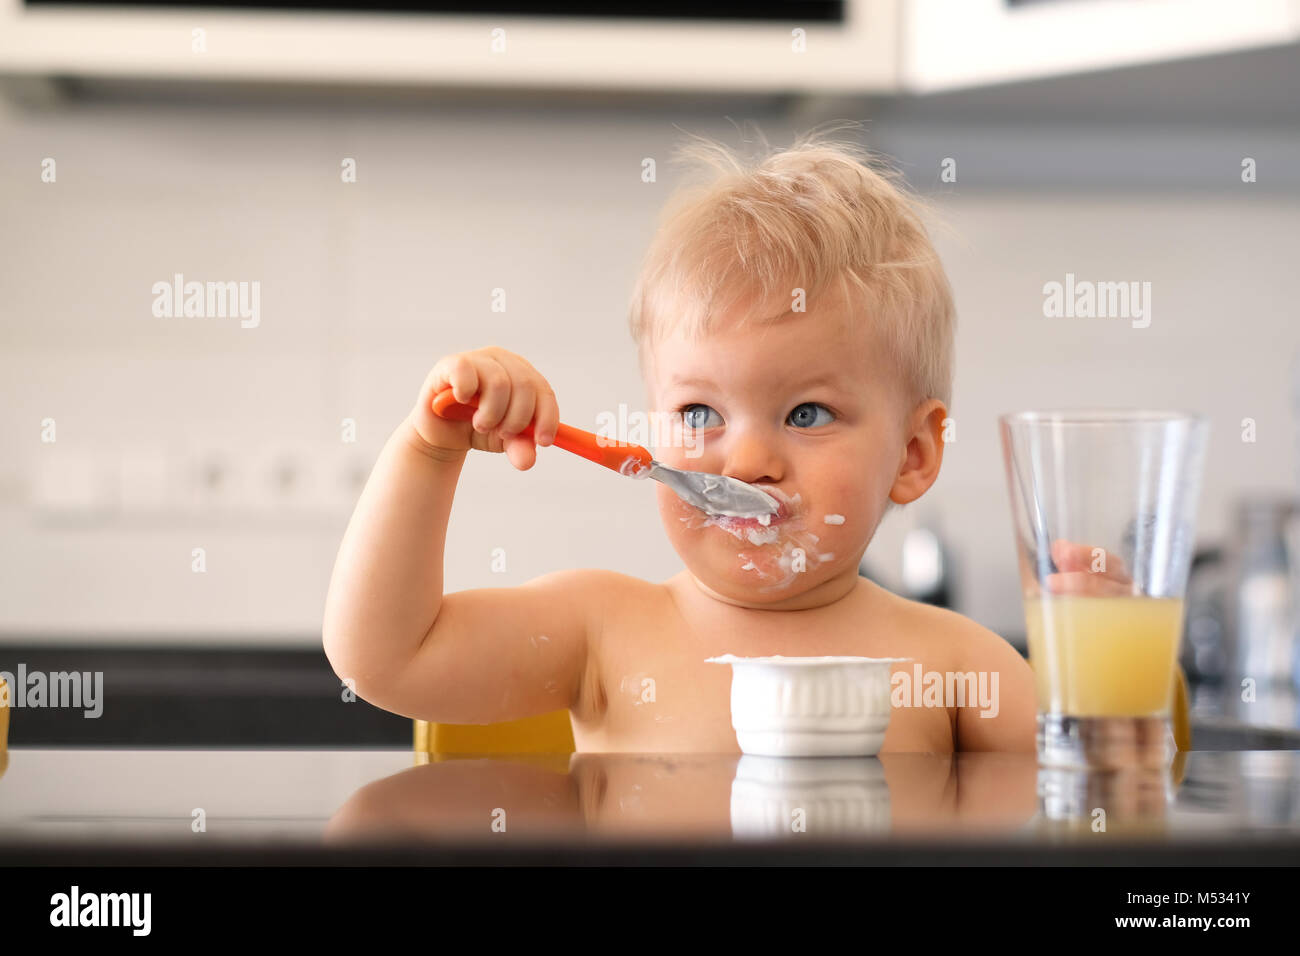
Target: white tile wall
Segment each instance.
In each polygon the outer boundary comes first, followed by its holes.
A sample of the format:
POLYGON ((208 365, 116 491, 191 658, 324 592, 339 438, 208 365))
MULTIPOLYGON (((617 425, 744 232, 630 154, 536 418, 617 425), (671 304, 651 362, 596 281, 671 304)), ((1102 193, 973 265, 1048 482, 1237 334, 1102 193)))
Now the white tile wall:
MULTIPOLYGON (((495 342, 527 356, 555 383, 566 422, 592 429, 598 412, 643 402, 624 312, 633 276, 673 177, 664 161, 682 127, 735 139, 725 120, 625 108, 599 112, 339 109, 110 104, 0 113, 0 640, 18 634, 141 640, 316 641, 326 582, 356 483, 440 354, 495 342), (262 282, 261 327, 241 330, 236 319, 154 319, 150 286, 177 271, 191 278, 262 282), (305 491, 283 493, 275 477, 287 461, 305 491), (205 488, 199 478, 214 461, 223 468, 225 490, 205 488), (660 183, 639 181, 642 156, 659 158, 660 183), (360 182, 340 184, 339 160, 356 157, 360 182), (43 156, 58 160, 58 184, 38 181, 43 156), (357 445, 338 440, 343 417, 357 420, 357 445), (508 313, 489 311, 492 288, 507 289, 508 313), (57 443, 39 441, 43 418, 57 420, 57 443), (206 549, 207 573, 190 571, 194 547, 206 549)), ((1194 407, 1212 415, 1214 434, 1201 519, 1206 538, 1225 533, 1228 503, 1244 491, 1292 487, 1296 469, 1286 375, 1299 341, 1294 284, 1300 197, 1275 193, 994 192, 966 184, 938 203, 950 226, 939 239, 960 303, 955 415, 959 432, 934 491, 884 525, 867 558, 888 576, 908 522, 936 519, 956 552, 963 609, 994 629, 1017 631, 1019 610, 995 419, 1000 412, 1034 405, 1129 404, 1194 407), (1153 325, 1140 331, 1118 321, 1043 319, 1041 285, 1065 275, 1153 283, 1153 325), (1242 417, 1258 420, 1257 444, 1237 440, 1242 417)), ((665 540, 648 490, 557 451, 544 451, 535 470, 517 474, 502 457, 474 455, 466 468, 449 534, 448 589, 516 584, 556 567, 601 566, 660 580, 681 567, 665 540), (492 548, 506 548, 507 573, 490 572, 492 548)))

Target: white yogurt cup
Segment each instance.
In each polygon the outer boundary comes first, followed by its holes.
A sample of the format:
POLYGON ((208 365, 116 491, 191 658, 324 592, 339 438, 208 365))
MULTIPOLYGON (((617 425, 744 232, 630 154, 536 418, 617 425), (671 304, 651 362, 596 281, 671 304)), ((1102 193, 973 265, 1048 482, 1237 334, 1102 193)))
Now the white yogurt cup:
POLYGON ((891 717, 891 665, 909 658, 826 657, 773 657, 747 658, 724 655, 707 661, 732 665, 731 717, 743 753, 767 756, 872 756, 880 750, 891 717))

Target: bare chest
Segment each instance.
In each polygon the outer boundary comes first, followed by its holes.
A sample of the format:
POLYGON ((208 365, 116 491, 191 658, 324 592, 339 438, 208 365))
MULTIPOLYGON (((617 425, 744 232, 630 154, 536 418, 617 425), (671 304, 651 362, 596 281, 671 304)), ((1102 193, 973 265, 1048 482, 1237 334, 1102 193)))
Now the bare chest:
MULTIPOLYGON (((725 654, 741 656, 913 656, 914 643, 882 624, 864 618, 861 602, 842 602, 834 608, 782 613, 725 608, 687 622, 671 599, 662 607, 633 606, 608 617, 599 645, 588 664, 582 706, 574 716, 575 740, 580 751, 739 753, 730 713, 731 667, 707 662, 708 658, 725 654)), ((882 752, 951 752, 953 748, 952 718, 947 708, 895 708, 882 752)))

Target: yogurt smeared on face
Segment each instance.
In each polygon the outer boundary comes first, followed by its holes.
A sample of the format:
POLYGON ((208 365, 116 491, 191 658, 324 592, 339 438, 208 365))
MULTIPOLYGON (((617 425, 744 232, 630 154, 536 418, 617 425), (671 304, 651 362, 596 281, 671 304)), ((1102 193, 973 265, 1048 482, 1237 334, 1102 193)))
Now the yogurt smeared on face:
POLYGON ((792 584, 800 574, 832 559, 835 555, 819 551, 817 547, 820 538, 806 528, 799 493, 789 497, 776 486, 754 486, 771 495, 781 506, 781 515, 765 515, 760 518, 741 518, 707 514, 696 509, 680 519, 691 529, 716 527, 755 547, 756 551, 743 551, 737 555, 741 570, 748 572, 764 583, 758 590, 765 592, 780 590, 792 584))

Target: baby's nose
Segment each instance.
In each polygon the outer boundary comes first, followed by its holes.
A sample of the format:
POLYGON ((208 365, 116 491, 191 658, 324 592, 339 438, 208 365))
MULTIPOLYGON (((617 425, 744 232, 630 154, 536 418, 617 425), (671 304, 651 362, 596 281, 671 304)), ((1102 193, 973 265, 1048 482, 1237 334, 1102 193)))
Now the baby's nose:
POLYGON ((752 434, 730 435, 725 455, 723 475, 751 484, 758 483, 776 484, 782 479, 784 470, 781 454, 771 441, 752 434))

